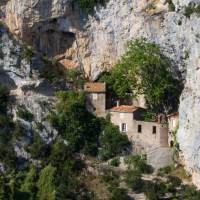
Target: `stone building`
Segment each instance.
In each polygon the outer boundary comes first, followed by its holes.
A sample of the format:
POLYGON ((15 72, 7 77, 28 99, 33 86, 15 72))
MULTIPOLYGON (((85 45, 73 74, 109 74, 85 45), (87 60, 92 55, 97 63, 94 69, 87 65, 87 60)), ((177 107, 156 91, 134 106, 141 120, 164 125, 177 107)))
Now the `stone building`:
POLYGON ((85 84, 84 89, 86 93, 87 102, 86 100, 86 106, 88 110, 89 111, 99 117, 105 117, 106 115, 106 84, 104 83, 97 83, 89 82, 85 84))
POLYGON ((121 106, 117 106, 113 108, 110 110, 111 118, 111 122, 119 126, 121 132, 122 132, 126 133, 129 139, 133 144, 133 147, 135 151, 140 151, 155 147, 168 147, 168 125, 165 116, 161 114, 157 116, 155 121, 151 122, 144 121, 143 116, 144 111, 145 113, 145 109, 132 106, 122 105, 121 106))
POLYGON ((168 135, 169 145, 172 147, 174 143, 174 134, 178 128, 179 122, 179 113, 177 112, 173 113, 172 113, 167 116, 168 120, 168 135))

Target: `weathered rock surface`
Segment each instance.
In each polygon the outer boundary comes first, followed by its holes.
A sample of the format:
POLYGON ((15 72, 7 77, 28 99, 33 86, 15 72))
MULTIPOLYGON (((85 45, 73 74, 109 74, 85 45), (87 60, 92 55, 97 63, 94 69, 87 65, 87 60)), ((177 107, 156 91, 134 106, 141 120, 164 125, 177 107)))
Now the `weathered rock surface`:
MULTIPOLYGON (((19 120, 23 126, 26 131, 26 136, 18 141, 14 144, 14 148, 17 156, 30 161, 39 166, 40 162, 32 159, 29 153, 26 152, 23 147, 30 143, 30 138, 32 138, 36 130, 46 143, 50 143, 57 135, 57 131, 53 129, 50 125, 45 119, 49 112, 49 111, 55 103, 55 98, 53 95, 55 89, 52 84, 48 83, 48 81, 40 77, 43 69, 47 67, 45 63, 41 58, 35 55, 29 60, 24 54, 25 48, 11 36, 4 27, 0 26, 0 31, 0 83, 8 87, 10 91, 12 106, 9 106, 9 111, 14 115, 14 121, 19 120), (26 121, 26 119, 22 119, 16 114, 20 107, 25 108, 34 115, 34 119, 30 121, 26 121), (41 123, 43 127, 42 130, 37 130, 37 123, 41 123), (43 88, 43 83, 45 83, 45 88, 43 88)), ((0 171, 2 167, 0 164, 0 171)))
MULTIPOLYGON (((87 18, 85 12, 70 0, 9 0, 5 6, 6 1, 0 5, 0 16, 2 20, 6 22, 11 32, 29 44, 33 45, 35 49, 43 53, 56 58, 67 67, 73 67, 84 68, 86 75, 93 80, 97 78, 101 72, 111 68, 121 54, 125 51, 127 42, 133 38, 144 37, 159 44, 167 56, 171 58, 173 64, 172 69, 174 72, 181 71, 180 77, 185 83, 185 87, 181 97, 180 110, 180 126, 178 134, 178 140, 180 143, 180 147, 183 152, 187 169, 192 173, 195 181, 200 187, 200 156, 199 152, 200 146, 200 120, 199 116, 200 104, 200 76, 199 72, 200 58, 200 18, 197 14, 193 13, 189 19, 184 16, 184 7, 191 2, 200 3, 200 0, 173 0, 176 10, 175 12, 168 12, 168 4, 166 0, 109 0, 105 7, 99 7, 95 9, 94 13, 87 18)), ((21 87, 25 82, 30 84, 32 80, 26 75, 30 70, 28 64, 24 61, 14 57, 10 52, 4 60, 9 60, 10 65, 2 64, 7 71, 1 78, 2 80, 6 77, 14 77, 6 79, 17 95, 21 97, 21 87), (20 80, 16 67, 11 67, 20 61, 22 78, 20 80)), ((4 55, 12 45, 8 43, 9 46, 4 50, 4 55)), ((37 85, 38 82, 37 77, 32 85, 37 85)), ((33 110, 38 110, 35 104, 33 110)), ((13 50, 18 53, 19 48, 13 50)), ((34 94, 34 99, 38 95, 34 94)), ((20 97, 22 102, 25 100, 20 97)))

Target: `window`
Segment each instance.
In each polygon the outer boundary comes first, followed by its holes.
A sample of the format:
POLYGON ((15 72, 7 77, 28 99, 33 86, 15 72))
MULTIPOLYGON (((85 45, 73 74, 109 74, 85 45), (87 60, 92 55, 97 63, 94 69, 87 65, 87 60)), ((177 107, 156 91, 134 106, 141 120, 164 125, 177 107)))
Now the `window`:
POLYGON ((98 99, 98 95, 97 94, 93 94, 92 96, 93 100, 97 100, 98 99))
POLYGON ((153 134, 156 134, 156 126, 153 126, 153 132, 152 130, 153 134))
POLYGON ((126 123, 122 123, 121 126, 121 131, 123 132, 127 132, 127 124, 126 123))
POLYGON ((172 122, 173 128, 176 128, 176 120, 174 119, 172 119, 172 122))
POLYGON ((142 126, 140 125, 138 125, 138 133, 142 133, 142 126))

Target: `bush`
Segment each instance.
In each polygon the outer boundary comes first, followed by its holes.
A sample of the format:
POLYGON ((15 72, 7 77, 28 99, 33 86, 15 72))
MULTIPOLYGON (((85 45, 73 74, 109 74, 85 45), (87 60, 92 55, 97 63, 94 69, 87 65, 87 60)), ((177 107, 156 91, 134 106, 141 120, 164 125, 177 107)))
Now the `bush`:
POLYGON ((112 159, 110 163, 111 166, 118 167, 120 164, 120 159, 118 158, 114 158, 116 159, 112 159))
POLYGON ((143 185, 144 183, 142 179, 141 178, 142 176, 140 171, 136 170, 130 170, 126 172, 125 175, 125 181, 129 188, 133 189, 133 191, 140 192, 142 191, 143 185))
POLYGON ((101 148, 99 154, 101 159, 103 160, 107 160, 114 157, 118 155, 120 155, 127 151, 127 150, 130 146, 130 143, 128 139, 127 135, 120 133, 119 128, 110 123, 108 123, 105 127, 100 137, 100 144, 101 148))
POLYGON ((22 53, 22 58, 24 58, 28 61, 32 61, 31 60, 33 56, 33 49, 29 47, 25 46, 24 47, 22 53))
POLYGON ((113 190, 111 195, 112 195, 110 199, 111 200, 129 200, 130 199, 128 195, 127 196, 127 191, 125 189, 117 188, 113 190))
POLYGON ((146 156, 144 155, 140 156, 142 155, 138 155, 134 156, 129 156, 124 160, 126 164, 127 164, 129 169, 132 169, 140 171, 138 172, 149 174, 153 172, 153 168, 149 165, 146 162, 146 156))
POLYGON ((27 150, 31 155, 34 159, 48 158, 46 157, 49 155, 50 151, 49 147, 41 138, 38 133, 34 133, 33 142, 27 149, 27 150))
POLYGON ((168 8, 170 12, 176 11, 175 10, 175 6, 173 2, 171 1, 173 0, 168 0, 168 8))
POLYGON ((158 169, 157 175, 159 176, 163 176, 170 173, 173 169, 173 167, 171 166, 168 166, 158 169))
POLYGON ((184 15, 188 18, 190 18, 190 16, 194 13, 200 14, 200 4, 196 5, 195 3, 191 2, 190 2, 187 7, 185 7, 184 15))
POLYGON ((162 198, 166 192, 166 188, 165 183, 162 182, 158 179, 157 179, 153 181, 145 181, 145 183, 143 189, 142 189, 145 195, 147 196, 148 200, 157 200, 162 199, 162 198))
POLYGON ((169 176, 168 175, 166 184, 168 192, 175 193, 176 193, 176 189, 180 186, 182 182, 180 178, 172 176, 169 176))
POLYGON ((103 176, 102 174, 101 179, 108 187, 109 191, 112 191, 119 186, 119 177, 116 173, 111 170, 105 170, 103 176))
POLYGON ((95 5, 100 4, 102 4, 106 1, 104 0, 79 0, 79 3, 81 7, 87 9, 89 11, 91 11, 95 5))
POLYGON ((19 109, 18 107, 17 115, 18 117, 28 121, 33 121, 34 119, 34 115, 28 110, 24 107, 20 107, 19 109))
POLYGON ((199 192, 195 186, 193 186, 183 185, 181 188, 180 194, 182 199, 187 200, 199 200, 200 198, 200 190, 199 192))

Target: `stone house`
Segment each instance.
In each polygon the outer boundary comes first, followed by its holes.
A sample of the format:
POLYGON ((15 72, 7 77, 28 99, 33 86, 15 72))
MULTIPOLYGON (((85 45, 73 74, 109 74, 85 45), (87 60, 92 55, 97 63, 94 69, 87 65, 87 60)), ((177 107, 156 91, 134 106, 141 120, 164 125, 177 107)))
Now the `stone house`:
POLYGON ((99 117, 105 117, 106 115, 106 84, 104 83, 99 83, 87 82, 84 87, 84 91, 86 92, 86 106, 89 112, 93 113, 94 114, 99 117))
POLYGON ((145 113, 145 109, 132 106, 122 105, 114 107, 110 110, 111 118, 111 122, 119 126, 120 130, 122 133, 126 133, 129 139, 132 143, 133 145, 134 151, 140 152, 149 148, 158 147, 168 147, 168 125, 165 117, 162 113, 157 116, 155 121, 151 122, 144 121, 143 116, 142 118, 144 111, 145 113))
POLYGON ((173 113, 172 113, 167 116, 168 120, 168 130, 169 128, 168 133, 169 143, 170 147, 172 147, 174 143, 174 134, 178 127, 179 123, 179 113, 177 112, 173 113))

